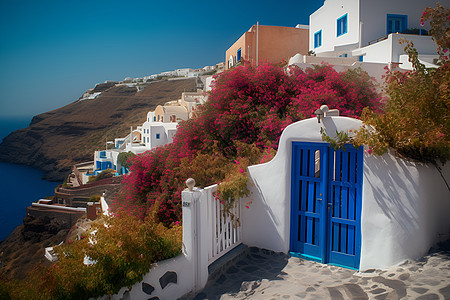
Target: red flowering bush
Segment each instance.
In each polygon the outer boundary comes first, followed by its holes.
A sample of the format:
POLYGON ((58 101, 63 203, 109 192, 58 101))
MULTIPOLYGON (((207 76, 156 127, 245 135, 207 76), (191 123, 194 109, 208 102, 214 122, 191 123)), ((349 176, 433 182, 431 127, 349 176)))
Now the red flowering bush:
POLYGON ((219 182, 224 183, 218 192, 225 198, 238 196, 246 193, 246 167, 272 158, 277 148, 279 138, 283 129, 290 124, 313 115, 315 110, 325 103, 331 108, 339 109, 342 115, 353 117, 359 117, 364 106, 374 110, 379 108, 379 99, 369 76, 360 70, 356 70, 338 73, 330 65, 323 65, 304 71, 293 66, 287 71, 279 66, 265 63, 257 68, 250 65, 242 65, 229 70, 216 77, 215 85, 206 104, 200 107, 196 112, 196 117, 180 123, 173 143, 136 156, 130 169, 131 174, 124 178, 122 192, 113 206, 114 210, 121 209, 134 213, 142 219, 157 202, 159 206, 158 219, 168 225, 181 219, 181 192, 184 188, 184 181, 190 177, 195 178, 198 186, 205 186, 219 182))

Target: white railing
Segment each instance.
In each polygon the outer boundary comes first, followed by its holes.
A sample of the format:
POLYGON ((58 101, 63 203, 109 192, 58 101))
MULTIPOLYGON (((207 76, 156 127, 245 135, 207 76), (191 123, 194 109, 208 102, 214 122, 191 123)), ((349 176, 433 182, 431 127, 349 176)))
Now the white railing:
POLYGON ((240 209, 241 208, 237 200, 228 212, 225 210, 224 206, 214 195, 218 188, 217 184, 205 188, 202 192, 206 202, 207 210, 207 228, 209 228, 208 237, 208 264, 212 263, 232 249, 241 243, 240 209))

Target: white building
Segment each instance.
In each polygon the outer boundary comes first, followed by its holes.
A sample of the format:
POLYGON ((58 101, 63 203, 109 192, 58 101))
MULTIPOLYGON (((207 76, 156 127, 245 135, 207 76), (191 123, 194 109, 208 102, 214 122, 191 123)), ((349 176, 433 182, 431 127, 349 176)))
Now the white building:
POLYGON ((149 150, 159 146, 165 145, 172 142, 177 130, 178 122, 167 122, 155 121, 155 112, 149 112, 147 115, 147 120, 143 123, 142 128, 142 144, 149 150))
POLYGON ((188 74, 194 70, 190 68, 184 68, 182 69, 176 69, 175 72, 177 75, 178 76, 183 77, 187 77, 188 74))
POLYGON ((326 0, 322 6, 310 16, 310 23, 309 48, 319 57, 357 57, 359 61, 394 64, 407 62, 407 57, 403 51, 404 45, 399 44, 398 40, 402 37, 408 40, 412 40, 419 53, 419 58, 425 63, 433 64, 433 59, 439 58, 436 52, 436 45, 429 36, 421 36, 420 31, 429 27, 421 27, 420 18, 424 9, 428 6, 435 6, 437 1, 429 0, 399 0, 393 1, 381 0, 377 1, 359 0, 326 0), (408 29, 417 29, 419 34, 401 34, 408 29))
POLYGON ((204 94, 203 90, 199 90, 196 92, 184 92, 182 93, 182 97, 180 101, 181 106, 185 107, 187 109, 189 117, 190 119, 192 116, 192 114, 196 109, 198 105, 203 105, 207 100, 207 96, 205 95, 204 94))

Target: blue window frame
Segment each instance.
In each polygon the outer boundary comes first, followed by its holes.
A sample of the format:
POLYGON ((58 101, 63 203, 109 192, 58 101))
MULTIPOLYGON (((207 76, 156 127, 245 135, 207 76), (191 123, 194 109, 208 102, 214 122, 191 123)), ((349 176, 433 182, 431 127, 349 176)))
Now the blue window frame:
POLYGON ((347 33, 347 20, 348 14, 346 14, 337 19, 337 37, 338 37, 346 33, 347 33))
POLYGON ((399 32, 400 33, 407 29, 407 15, 391 14, 387 14, 387 34, 399 32))
POLYGON ((236 61, 240 61, 241 59, 241 49, 240 47, 237 51, 237 56, 236 61))
POLYGON ((160 134, 158 132, 156 135, 156 139, 160 139, 160 134))
POLYGON ((316 48, 322 46, 322 30, 317 31, 314 35, 314 48, 316 48))
POLYGON ((359 62, 363 62, 363 55, 362 55, 360 56, 359 57, 359 62))

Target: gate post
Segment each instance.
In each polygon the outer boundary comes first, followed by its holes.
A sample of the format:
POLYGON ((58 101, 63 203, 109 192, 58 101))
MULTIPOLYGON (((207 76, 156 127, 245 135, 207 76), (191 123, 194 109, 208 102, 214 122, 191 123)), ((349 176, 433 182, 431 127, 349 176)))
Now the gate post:
POLYGON ((182 219, 183 231, 183 252, 187 259, 192 264, 193 291, 197 292, 205 286, 208 278, 208 254, 206 245, 207 243, 205 236, 208 229, 207 226, 202 226, 202 220, 207 220, 205 201, 206 194, 204 190, 196 188, 182 191, 182 211, 183 215, 182 219))

